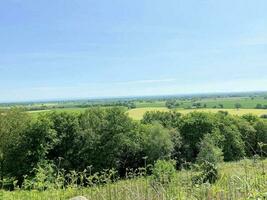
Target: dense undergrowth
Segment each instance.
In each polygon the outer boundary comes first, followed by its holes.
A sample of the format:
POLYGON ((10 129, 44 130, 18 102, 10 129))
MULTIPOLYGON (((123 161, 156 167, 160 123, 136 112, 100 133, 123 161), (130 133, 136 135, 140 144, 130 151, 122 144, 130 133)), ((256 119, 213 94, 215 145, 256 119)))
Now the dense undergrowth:
MULTIPOLYGON (((53 183, 42 181, 41 177, 38 187, 27 190, 16 189, 14 192, 3 191, 0 193, 2 198, 6 200, 50 200, 68 199, 74 196, 81 195, 93 200, 165 200, 178 199, 176 200, 197 199, 216 199, 220 200, 227 199, 267 199, 267 160, 256 160, 243 160, 238 162, 222 163, 218 167, 219 177, 213 185, 208 182, 197 184, 192 181, 199 171, 193 167, 193 169, 183 169, 171 176, 168 182, 162 182, 154 177, 154 175, 146 176, 142 168, 138 173, 129 172, 127 179, 114 181, 114 171, 107 171, 96 178, 96 175, 92 176, 84 176, 83 178, 93 181, 91 186, 83 186, 75 182, 83 175, 77 173, 72 176, 69 184, 64 187, 59 179, 53 183)), ((38 183, 34 182, 33 185, 38 183)), ((160 175, 164 176, 164 173, 160 175)))

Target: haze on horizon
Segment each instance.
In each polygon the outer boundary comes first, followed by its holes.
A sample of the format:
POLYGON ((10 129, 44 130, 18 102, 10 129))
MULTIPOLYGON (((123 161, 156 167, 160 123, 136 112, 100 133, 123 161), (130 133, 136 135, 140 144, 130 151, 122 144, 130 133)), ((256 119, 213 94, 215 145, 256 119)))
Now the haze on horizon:
POLYGON ((101 97, 161 95, 244 91, 266 91, 267 79, 267 0, 238 0, 234 1, 228 0, 220 1, 206 0, 202 1, 194 0, 183 1, 179 0, 156 1, 148 0, 125 1, 121 0, 108 1, 84 0, 75 1, 57 0, 38 1, 30 0, 11 0, 0 2, 0 102, 11 101, 24 101, 29 100, 101 97))

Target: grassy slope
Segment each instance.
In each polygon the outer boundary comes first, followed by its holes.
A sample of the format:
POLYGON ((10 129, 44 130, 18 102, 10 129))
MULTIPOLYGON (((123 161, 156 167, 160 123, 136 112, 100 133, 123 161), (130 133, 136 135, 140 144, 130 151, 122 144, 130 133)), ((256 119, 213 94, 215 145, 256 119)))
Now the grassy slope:
POLYGON ((67 199, 74 196, 81 195, 86 196, 88 199, 101 200, 107 199, 112 200, 140 200, 145 199, 149 200, 174 199, 188 200, 195 199, 243 199, 248 199, 248 196, 255 200, 258 195, 266 195, 267 199, 267 160, 254 162, 248 160, 244 160, 239 162, 225 163, 221 164, 219 168, 220 176, 219 180, 213 185, 206 184, 200 185, 192 185, 191 179, 195 172, 184 170, 178 172, 170 185, 166 186, 158 185, 159 186, 151 185, 150 177, 146 178, 136 178, 129 180, 124 180, 114 183, 110 183, 103 186, 98 186, 91 188, 78 188, 73 185, 73 187, 63 190, 53 190, 40 192, 36 191, 26 191, 18 190, 14 192, 6 192, 2 191, 2 199, 9 200, 13 199, 28 200, 67 199))

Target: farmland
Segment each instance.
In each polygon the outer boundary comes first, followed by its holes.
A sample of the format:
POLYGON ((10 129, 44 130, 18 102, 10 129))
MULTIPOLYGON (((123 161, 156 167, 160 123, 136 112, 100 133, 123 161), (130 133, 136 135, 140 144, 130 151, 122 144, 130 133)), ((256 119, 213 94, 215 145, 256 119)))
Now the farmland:
MULTIPOLYGON (((180 113, 182 114, 186 114, 192 112, 202 112, 215 113, 219 111, 224 111, 229 113, 229 114, 241 116, 245 114, 251 114, 259 116, 266 114, 267 114, 267 110, 265 109, 218 109, 206 108, 208 109, 202 108, 204 109, 175 109, 175 111, 180 113)), ((132 109, 128 111, 127 112, 132 119, 138 120, 142 119, 143 116, 146 112, 151 111, 170 111, 170 110, 164 107, 150 107, 146 108, 140 108, 132 109)))
MULTIPOLYGON (((210 112, 215 113, 219 111, 226 111, 230 114, 236 115, 253 114, 259 116, 267 114, 267 109, 256 109, 257 105, 267 105, 267 101, 265 97, 261 96, 261 97, 225 97, 217 98, 213 97, 207 98, 199 98, 183 100, 179 99, 176 100, 177 106, 171 109, 184 114, 195 111, 202 112, 210 112), (242 108, 236 109, 235 107, 236 104, 240 104, 242 108), (194 105, 199 105, 202 107, 198 108, 194 107, 194 105)), ((145 112, 150 111, 166 111, 171 110, 165 107, 167 100, 156 100, 132 100, 133 104, 135 104, 135 108, 128 108, 123 105, 121 106, 125 108, 126 111, 132 119, 141 120, 145 112)), ((84 111, 90 107, 77 107, 78 103, 66 103, 65 108, 63 103, 59 105, 62 106, 58 108, 56 104, 49 103, 51 104, 45 104, 41 105, 46 107, 44 108, 46 109, 40 110, 27 111, 31 114, 34 115, 45 112, 49 111, 64 112, 68 112, 79 113, 84 111), (53 107, 49 106, 53 104, 53 107)), ((106 104, 104 103, 95 104, 101 107, 106 104)), ((110 107, 109 105, 104 107, 110 107)), ((33 106, 38 106, 37 104, 33 106)))
POLYGON ((88 100, 44 102, 15 103, 11 104, 0 104, 0 110, 5 110, 11 107, 22 107, 29 113, 34 116, 35 116, 41 113, 53 111, 59 112, 78 113, 84 112, 87 109, 93 107, 123 107, 130 117, 134 119, 140 120, 146 111, 168 111, 169 109, 174 110, 183 114, 194 111, 207 112, 211 112, 226 111, 234 115, 241 115, 250 113, 259 116, 267 114, 267 93, 261 93, 253 94, 247 93, 249 94, 215 95, 199 95, 180 97, 172 97, 168 96, 156 97, 140 97, 124 99, 110 99, 88 100))

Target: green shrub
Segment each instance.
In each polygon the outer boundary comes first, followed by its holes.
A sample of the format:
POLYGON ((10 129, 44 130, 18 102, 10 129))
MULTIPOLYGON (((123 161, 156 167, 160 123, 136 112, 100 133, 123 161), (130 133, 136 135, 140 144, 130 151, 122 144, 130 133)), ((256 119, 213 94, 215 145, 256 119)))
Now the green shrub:
POLYGON ((152 172, 152 182, 155 184, 159 184, 165 186, 169 184, 173 179, 175 175, 176 170, 175 169, 175 161, 171 160, 170 161, 162 160, 158 160, 155 164, 153 169, 152 172))
POLYGON ((193 176, 192 180, 194 184, 198 184, 209 183, 213 184, 214 183, 218 180, 219 176, 219 174, 217 166, 213 163, 211 163, 207 161, 205 161, 200 165, 198 166, 200 173, 194 176, 193 176))

